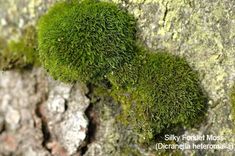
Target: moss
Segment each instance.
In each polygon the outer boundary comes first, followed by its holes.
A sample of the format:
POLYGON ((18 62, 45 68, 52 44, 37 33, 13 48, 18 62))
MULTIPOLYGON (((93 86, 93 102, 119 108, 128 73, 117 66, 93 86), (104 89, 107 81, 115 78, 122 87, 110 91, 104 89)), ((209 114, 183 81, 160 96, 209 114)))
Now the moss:
POLYGON ((58 3, 49 10, 40 20, 38 25, 39 47, 40 58, 43 65, 54 78, 66 82, 71 82, 79 80, 85 82, 89 82, 96 83, 105 78, 106 74, 114 69, 119 68, 124 62, 128 62, 134 55, 133 47, 135 39, 135 19, 125 11, 119 8, 114 4, 106 2, 99 2, 90 0, 86 0, 82 2, 74 1, 70 3, 64 2, 58 3))
POLYGON ((123 147, 120 152, 120 156, 141 156, 142 154, 136 149, 132 147, 123 147))
POLYGON ((22 35, 19 39, 18 41, 12 41, 8 43, 3 39, 0 40, 1 44, 0 45, 0 68, 1 70, 20 69, 35 65, 37 66, 40 65, 38 57, 37 44, 37 40, 36 31, 34 26, 28 26, 23 30, 22 35))
POLYGON ((207 99, 203 92, 202 88, 200 87, 198 74, 190 68, 185 59, 162 52, 155 53, 155 54, 139 48, 140 53, 132 62, 125 64, 122 68, 115 72, 111 73, 108 77, 114 88, 112 92, 113 97, 121 103, 123 111, 120 118, 123 123, 130 124, 136 132, 137 131, 141 136, 141 142, 148 142, 155 139, 154 138, 159 134, 173 125, 181 125, 189 127, 193 126, 204 113, 206 106, 207 99))
POLYGON ((230 97, 230 99, 232 107, 232 117, 235 122, 235 85, 234 85, 231 90, 230 97))
POLYGON ((40 20, 38 26, 39 48, 40 60, 47 71, 56 79, 66 82, 73 82, 79 80, 95 86, 101 82, 105 82, 105 89, 101 88, 97 90, 97 94, 109 94, 109 91, 105 91, 109 86, 107 80, 111 82, 112 86, 111 96, 121 103, 122 107, 122 113, 119 118, 124 123, 131 125, 136 134, 140 134, 140 142, 149 142, 155 139, 156 136, 177 125, 182 126, 190 127, 197 123, 201 117, 205 113, 207 98, 200 85, 197 72, 192 70, 185 59, 163 52, 151 53, 141 48, 135 48, 135 28, 136 22, 134 18, 126 12, 122 10, 112 3, 89 0, 85 0, 81 2, 75 1, 69 2, 60 2, 53 6, 40 20))

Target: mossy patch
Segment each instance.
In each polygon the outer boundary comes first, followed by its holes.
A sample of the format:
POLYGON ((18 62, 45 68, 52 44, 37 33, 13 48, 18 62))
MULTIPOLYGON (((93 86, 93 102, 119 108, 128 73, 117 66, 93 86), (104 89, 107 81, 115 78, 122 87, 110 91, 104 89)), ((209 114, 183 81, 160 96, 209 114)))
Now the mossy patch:
POLYGON ((232 117, 234 122, 235 120, 235 85, 234 85, 231 90, 230 95, 230 99, 232 108, 231 112, 232 110, 232 117))
POLYGON ((172 126, 177 125, 182 125, 188 127, 190 127, 197 123, 203 114, 206 108, 207 98, 200 86, 199 80, 197 72, 192 70, 185 59, 175 56, 169 54, 164 52, 151 53, 138 47, 139 54, 133 61, 125 64, 122 68, 115 72, 112 72, 108 77, 114 88, 112 94, 113 97, 121 103, 123 111, 120 117, 121 121, 132 126, 135 131, 140 134, 143 142, 148 142, 156 137, 156 136, 172 126))
POLYGON ((18 40, 19 41, 10 41, 8 44, 5 39, 0 39, 0 68, 1 70, 20 69, 32 66, 38 66, 40 65, 39 56, 37 49, 37 39, 36 30, 34 26, 28 26, 23 30, 22 35, 18 40))
POLYGON ((105 78, 106 74, 114 69, 119 68, 123 63, 131 60, 134 55, 133 46, 135 41, 136 23, 134 17, 129 14, 112 3, 94 1, 90 0, 86 0, 81 2, 73 1, 71 3, 63 2, 58 3, 51 8, 40 20, 38 25, 39 47, 40 58, 43 65, 54 78, 66 82, 71 82, 79 80, 85 82, 89 82, 96 83, 105 78))
POLYGON ((142 154, 136 149, 132 147, 123 147, 120 152, 121 152, 120 155, 121 156, 128 156, 126 155, 131 156, 141 156, 142 154))
POLYGON ((119 118, 125 124, 130 125, 133 129, 140 137, 140 142, 148 143, 156 138, 160 134, 164 133, 166 129, 178 130, 177 126, 191 127, 199 122, 204 114, 206 109, 207 97, 204 93, 200 85, 197 72, 192 70, 185 59, 163 52, 151 53, 147 50, 135 46, 135 29, 136 22, 134 18, 125 11, 119 8, 114 4, 106 2, 102 2, 87 0, 81 2, 75 1, 69 2, 61 2, 54 5, 40 20, 38 25, 39 47, 40 60, 47 71, 56 79, 66 82, 72 82, 80 80, 89 84, 100 86, 101 81, 106 84, 96 93, 109 94, 122 104, 122 112, 119 118), (110 93, 108 89, 112 88, 110 93))

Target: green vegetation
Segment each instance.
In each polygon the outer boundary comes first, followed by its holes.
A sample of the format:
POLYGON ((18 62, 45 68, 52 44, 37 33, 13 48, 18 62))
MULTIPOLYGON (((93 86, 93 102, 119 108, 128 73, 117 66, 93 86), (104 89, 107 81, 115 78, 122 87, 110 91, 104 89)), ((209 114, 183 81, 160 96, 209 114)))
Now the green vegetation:
MULTIPOLYGON (((205 113, 207 98, 204 94, 199 82, 198 74, 190 68, 185 59, 162 52, 150 53, 146 50, 135 46, 135 27, 136 23, 134 18, 126 12, 117 7, 115 4, 90 0, 86 0, 81 2, 73 1, 69 3, 65 2, 56 3, 40 20, 38 26, 38 38, 40 59, 43 65, 54 78, 66 82, 73 82, 79 80, 95 86, 101 86, 100 82, 106 82, 106 88, 97 89, 97 93, 109 94, 122 104, 122 112, 119 117, 122 122, 131 126, 136 133, 140 135, 140 142, 147 143, 154 140, 156 136, 162 133, 167 129, 178 130, 171 127, 183 126, 190 127, 197 123, 205 113)), ((127 148, 123 151, 136 153, 127 148)))
POLYGON ((133 61, 126 64, 116 72, 111 73, 108 77, 114 88, 112 94, 114 98, 121 102, 123 111, 120 117, 121 121, 132 126, 135 131, 141 135, 141 142, 148 142, 154 139, 156 136, 172 126, 177 125, 183 125, 188 127, 193 126, 204 113, 206 106, 205 106, 207 99, 200 86, 198 76, 196 72, 192 70, 184 59, 161 52, 155 53, 149 53, 143 49, 139 49, 140 53, 133 61))
POLYGON ((138 150, 133 147, 123 147, 120 152, 120 156, 141 156, 141 154, 138 150))
POLYGON ((85 82, 97 83, 105 78, 106 74, 119 67, 125 62, 130 61, 134 55, 133 47, 135 40, 135 27, 136 23, 134 18, 126 12, 119 8, 114 4, 106 2, 99 2, 90 0, 86 0, 82 2, 72 1, 71 3, 63 2, 58 3, 51 8, 40 20, 38 26, 38 34, 40 59, 43 65, 54 78, 66 82, 71 82, 79 80, 85 82))
MULTIPOLYGON (((104 97, 112 96, 117 101, 121 103, 122 111, 119 117, 120 121, 132 127, 136 134, 140 136, 140 143, 149 143, 154 140, 159 135, 169 129, 173 131, 177 131, 179 126, 191 127, 199 122, 205 113, 207 99, 199 83, 198 74, 190 68, 185 59, 162 52, 152 53, 142 48, 136 47, 135 28, 136 22, 133 16, 119 8, 114 4, 106 2, 101 2, 90 0, 83 1, 61 2, 55 4, 40 20, 38 24, 38 34, 36 34, 34 26, 30 26, 26 28, 18 42, 13 41, 8 44, 2 39, 0 39, 0 68, 4 70, 16 68, 23 68, 34 65, 39 65, 38 57, 47 71, 56 79, 66 82, 82 81, 97 87, 91 98, 97 100, 100 93, 104 97), (38 46, 37 43, 37 35, 38 37, 38 46)), ((128 146, 122 149, 124 153, 130 153, 133 155, 139 155, 138 151, 132 150, 128 146)), ((234 93, 231 98, 234 107, 235 95, 234 93)))
POLYGON ((232 89, 230 94, 230 98, 232 106, 232 115, 234 122, 235 120, 235 84, 232 89))
POLYGON ((37 48, 37 39, 35 27, 31 26, 28 26, 23 30, 22 35, 19 39, 18 41, 12 41, 8 44, 2 37, 0 40, 0 70, 20 69, 28 67, 35 65, 40 65, 39 60, 37 48))
MULTIPOLYGON (((74 82, 79 80, 96 87, 89 96, 92 104, 99 102, 103 104, 109 103, 116 104, 116 102, 110 102, 112 99, 110 95, 121 104, 122 110, 118 120, 131 127, 135 133, 140 136, 140 143, 150 144, 158 136, 170 129, 172 133, 178 130, 178 126, 191 127, 200 122, 205 113, 207 98, 200 85, 197 72, 192 70, 185 59, 162 52, 153 53, 141 48, 135 46, 136 21, 133 16, 119 8, 114 4, 106 2, 100 2, 93 0, 85 0, 81 2, 73 0, 70 3, 66 2, 60 2, 55 4, 40 20, 38 24, 38 34, 33 26, 27 27, 23 32, 22 36, 19 40, 8 43, 3 39, 0 38, 0 70, 16 69, 20 69, 40 64, 38 58, 47 71, 56 79, 66 82, 74 82)), ((136 156, 141 155, 139 149, 126 145, 120 148, 121 155, 131 155, 136 156)), ((156 155, 168 155, 168 152, 174 155, 182 155, 178 149, 177 151, 157 151, 156 155)), ((234 119, 235 117, 235 86, 231 95, 234 119)), ((104 110, 102 113, 103 121, 110 117, 104 110)), ((119 108, 113 107, 115 111, 119 108)))

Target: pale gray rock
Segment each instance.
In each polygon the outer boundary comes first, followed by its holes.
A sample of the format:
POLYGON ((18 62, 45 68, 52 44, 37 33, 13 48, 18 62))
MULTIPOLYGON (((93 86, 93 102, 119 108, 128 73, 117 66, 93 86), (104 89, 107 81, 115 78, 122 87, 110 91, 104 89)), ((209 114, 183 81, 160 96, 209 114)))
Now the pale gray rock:
POLYGON ((65 102, 66 102, 64 98, 59 95, 55 96, 54 97, 49 95, 48 105, 48 109, 53 112, 56 113, 63 113, 65 110, 65 102))
POLYGON ((12 130, 14 130, 19 127, 20 115, 20 113, 15 109, 10 106, 8 106, 8 109, 6 113, 5 120, 8 128, 12 130))
POLYGON ((86 96, 87 90, 86 86, 82 84, 69 85, 58 82, 46 77, 44 72, 40 69, 35 69, 32 71, 26 71, 22 73, 15 71, 4 72, 0 78, 0 148, 0 155, 7 155, 11 153, 23 155, 48 156, 46 155, 66 156, 76 154, 79 148, 84 142, 87 132, 88 120, 86 117, 85 112, 90 102, 86 96), (47 150, 50 149, 51 153, 47 150))
POLYGON ((35 113, 37 106, 36 104, 41 102, 41 99, 44 97, 45 81, 43 74, 40 70, 34 70, 30 72, 26 71, 22 73, 15 71, 11 71, 2 73, 0 77, 0 117, 2 121, 1 122, 2 127, 0 133, 0 155, 11 155, 9 154, 18 155, 25 155, 26 151, 30 148, 36 153, 41 153, 40 156, 48 156, 49 152, 42 147, 43 135, 41 129, 41 124, 40 120, 35 113), (40 81, 40 85, 35 86, 39 80, 40 81))
POLYGON ((87 118, 85 117, 83 112, 79 112, 71 114, 61 123, 59 128, 61 132, 61 134, 59 137, 62 144, 68 152, 69 155, 76 153, 77 150, 86 137, 87 128, 88 124, 87 118))
POLYGON ((86 137, 88 123, 88 119, 86 118, 85 111, 89 104, 89 99, 85 95, 87 91, 86 87, 81 84, 77 84, 73 85, 61 83, 50 79, 49 82, 49 97, 47 103, 46 102, 47 107, 45 115, 47 119, 49 130, 51 134, 51 139, 48 143, 49 147, 52 142, 56 143, 59 148, 64 150, 67 155, 71 155, 76 153, 86 137))

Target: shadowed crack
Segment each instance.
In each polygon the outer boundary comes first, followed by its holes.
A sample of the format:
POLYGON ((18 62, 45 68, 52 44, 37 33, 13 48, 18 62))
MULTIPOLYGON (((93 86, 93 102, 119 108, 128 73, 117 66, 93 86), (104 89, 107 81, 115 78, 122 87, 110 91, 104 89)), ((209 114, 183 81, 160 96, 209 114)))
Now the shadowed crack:
POLYGON ((41 129, 43 136, 42 147, 46 149, 47 151, 51 153, 51 150, 47 147, 47 143, 49 142, 51 138, 51 134, 48 127, 47 120, 47 119, 43 112, 43 106, 44 102, 48 99, 48 92, 46 91, 47 85, 46 83, 41 83, 43 82, 40 78, 42 77, 35 77, 36 81, 35 88, 35 93, 39 93, 41 98, 40 99, 38 103, 36 104, 35 113, 38 118, 40 118, 41 122, 41 129))
MULTIPOLYGON (((88 148, 88 145, 95 141, 95 137, 97 129, 99 123, 98 121, 98 117, 97 113, 94 109, 94 105, 97 101, 93 102, 91 102, 85 111, 85 115, 86 115, 89 121, 87 134, 85 140, 83 144, 80 148, 79 150, 81 155, 83 155, 87 152, 88 148)), ((89 90, 89 91, 86 95, 86 97, 90 99, 90 101, 92 101, 93 87, 93 85, 92 84, 88 84, 88 86, 87 86, 89 90)))
POLYGON ((164 28, 166 24, 166 19, 168 11, 169 11, 168 8, 168 3, 167 1, 165 8, 163 19, 163 23, 164 21, 163 26, 164 28))
POLYGON ((0 128, 0 134, 2 134, 6 129, 6 124, 3 120, 3 123, 1 127, 0 128))
POLYGON ((41 119, 41 128, 43 136, 42 146, 48 151, 51 153, 51 148, 50 150, 47 146, 48 141, 49 142, 51 138, 51 134, 49 130, 46 117, 44 116, 41 110, 42 110, 42 106, 43 102, 41 102, 37 104, 35 112, 37 116, 41 119))
POLYGON ((84 145, 80 148, 81 155, 84 155, 88 149, 88 145, 92 143, 94 140, 95 142, 95 136, 97 129, 97 116, 95 110, 93 108, 93 104, 90 104, 85 112, 86 115, 89 120, 88 129, 84 145))

